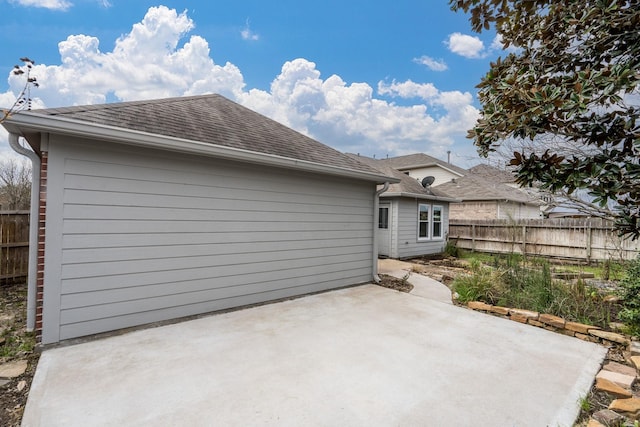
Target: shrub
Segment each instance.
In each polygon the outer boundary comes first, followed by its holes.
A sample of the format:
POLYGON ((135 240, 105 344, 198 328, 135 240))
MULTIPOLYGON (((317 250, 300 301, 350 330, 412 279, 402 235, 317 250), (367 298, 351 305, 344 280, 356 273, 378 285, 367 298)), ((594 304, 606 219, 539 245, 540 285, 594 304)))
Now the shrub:
MULTIPOLYGON (((463 303, 473 300, 477 300, 496 305, 519 308, 557 315, 569 320, 606 327, 611 320, 612 306, 603 302, 602 297, 596 289, 588 286, 580 280, 573 284, 566 283, 552 279, 549 263, 545 260, 539 259, 533 269, 526 267, 522 258, 515 256, 501 256, 492 260, 495 268, 484 266, 477 258, 470 261, 471 275, 459 276, 453 283, 453 290, 459 294, 458 300, 463 303)), ((637 302, 640 309, 640 295, 637 302)))
POLYGON ((445 247, 444 252, 447 256, 454 257, 458 257, 459 255, 459 250, 455 242, 448 241, 445 247))
POLYGON ((622 309, 618 314, 618 318, 628 326, 628 332, 636 336, 640 335, 640 256, 630 264, 626 277, 621 282, 622 309))
POLYGON ((499 299, 502 293, 503 283, 501 270, 491 268, 484 266, 481 262, 476 259, 471 259, 470 264, 471 274, 457 277, 454 281, 452 286, 454 291, 458 293, 460 302, 464 303, 475 300, 484 301, 491 304, 495 304, 499 299))

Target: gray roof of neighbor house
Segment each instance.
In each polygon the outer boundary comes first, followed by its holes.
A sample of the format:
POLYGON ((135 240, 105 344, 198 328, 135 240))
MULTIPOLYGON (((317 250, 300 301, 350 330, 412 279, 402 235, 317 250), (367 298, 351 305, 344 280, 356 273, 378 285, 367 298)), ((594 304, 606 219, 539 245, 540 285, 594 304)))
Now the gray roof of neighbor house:
POLYGON ((34 110, 14 114, 2 124, 9 131, 23 135, 29 141, 30 132, 55 132, 88 136, 134 144, 224 157, 232 159, 280 166, 343 175, 348 175, 381 182, 385 181, 379 171, 292 129, 217 94, 195 96, 34 110))
POLYGON ((492 166, 485 164, 479 164, 474 166, 468 170, 472 174, 480 176, 486 179, 493 180, 497 182, 506 183, 510 184, 515 183, 515 176, 512 172, 492 166))
POLYGON ((401 170, 432 166, 438 166, 458 174, 461 176, 467 173, 465 169, 443 161, 423 153, 417 153, 415 154, 400 156, 381 160, 396 169, 401 170))
POLYGON ((381 173, 385 175, 397 178, 400 182, 391 184, 386 192, 381 194, 381 197, 411 197, 434 200, 454 202, 459 202, 459 200, 442 191, 438 188, 429 187, 427 188, 423 187, 420 182, 404 173, 392 167, 382 160, 378 160, 355 154, 348 153, 349 156, 376 169, 381 173))
POLYGON ((446 183, 440 184, 437 188, 446 193, 463 201, 500 200, 522 203, 533 205, 541 205, 540 201, 529 196, 526 192, 499 182, 486 179, 481 176, 474 174, 468 174, 462 177, 446 183))

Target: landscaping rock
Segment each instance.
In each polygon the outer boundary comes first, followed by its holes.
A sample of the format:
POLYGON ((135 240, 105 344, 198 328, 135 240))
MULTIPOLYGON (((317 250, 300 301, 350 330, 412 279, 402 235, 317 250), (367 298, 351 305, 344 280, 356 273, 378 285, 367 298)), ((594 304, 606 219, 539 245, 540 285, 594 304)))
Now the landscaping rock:
POLYGON ((631 376, 636 376, 636 370, 632 367, 619 363, 610 361, 604 365, 603 368, 605 370, 631 376))
POLYGON ((467 306, 472 309, 475 310, 489 311, 492 307, 492 306, 483 302, 479 301, 471 301, 467 303, 467 306))
POLYGON ((620 424, 624 421, 624 417, 616 412, 609 409, 604 409, 594 413, 592 416, 595 420, 606 426, 615 426, 620 424))
POLYGON ((490 312, 505 316, 508 315, 509 311, 509 308, 498 306, 489 306, 491 307, 487 310, 490 311, 490 312))
POLYGON ((580 323, 566 321, 564 328, 569 330, 583 334, 588 334, 589 330, 592 329, 599 329, 601 328, 590 325, 587 325, 580 323))
POLYGON ((511 316, 517 315, 525 318, 528 319, 538 320, 539 316, 540 316, 538 312, 536 312, 528 310, 512 308, 508 310, 511 316))
POLYGON ((595 387, 597 390, 602 391, 618 398, 628 398, 632 397, 632 392, 622 387, 607 379, 603 378, 597 378, 596 381, 595 387))
POLYGON ((527 323, 533 326, 539 327, 543 327, 544 325, 543 323, 536 320, 530 319, 528 319, 527 323))
POLYGON ((527 317, 517 314, 510 314, 509 319, 521 323, 526 324, 528 319, 527 317))
POLYGON ((561 329, 565 327, 565 319, 562 318, 554 315, 548 314, 540 314, 538 320, 541 322, 554 327, 559 328, 561 329))
POLYGON ((592 418, 592 419, 589 420, 586 426, 587 427, 608 427, 603 424, 592 418))
POLYGON ((634 356, 640 356, 640 342, 636 341, 632 341, 630 344, 630 348, 629 349, 633 357, 634 356))
POLYGON ((599 342, 599 339, 596 337, 589 335, 576 332, 574 336, 584 341, 592 342, 597 343, 599 342))
POLYGON ((27 360, 16 361, 7 363, 0 365, 0 378, 8 379, 17 377, 21 375, 26 371, 27 367, 27 360))
POLYGON ((0 380, 0 387, 3 387, 11 382, 10 380, 0 380))
POLYGON ((592 418, 592 419, 589 420, 586 426, 587 427, 608 427, 603 424, 592 418))
POLYGON ((640 373, 640 356, 631 356, 630 358, 635 367, 637 372, 640 373))
POLYGON ((638 420, 640 417, 640 398, 634 398, 622 399, 617 399, 612 402, 608 408, 616 412, 634 420, 638 420))
POLYGON ((623 323, 616 322, 612 322, 608 324, 610 330, 611 330, 615 332, 619 332, 624 330, 625 326, 623 323))
POLYGON ((609 341, 621 344, 628 344, 628 339, 624 336, 620 334, 611 332, 604 331, 597 329, 590 329, 589 334, 609 341))
POLYGON ((635 375, 631 376, 609 371, 605 370, 601 370, 596 376, 596 379, 603 378, 608 380, 622 387, 630 390, 636 378, 635 375))
POLYGON ((26 381, 22 380, 17 384, 17 389, 19 392, 23 390, 26 386, 26 381))
POLYGON ((603 300, 604 302, 614 304, 614 303, 618 303, 620 301, 620 297, 616 295, 608 295, 603 298, 603 300))

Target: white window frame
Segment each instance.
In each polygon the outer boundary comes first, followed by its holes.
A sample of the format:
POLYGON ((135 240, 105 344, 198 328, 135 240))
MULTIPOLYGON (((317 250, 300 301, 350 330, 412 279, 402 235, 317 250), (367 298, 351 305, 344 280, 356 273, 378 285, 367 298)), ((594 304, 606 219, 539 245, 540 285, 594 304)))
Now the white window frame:
POLYGON ((418 206, 417 231, 417 241, 426 241, 431 239, 431 227, 432 219, 431 210, 432 206, 429 204, 419 203, 418 206), (427 226, 426 228, 427 236, 421 236, 420 234, 421 228, 421 224, 426 222, 427 226), (422 207, 426 207, 427 219, 422 221, 421 217, 421 213, 423 213, 422 207))
POLYGON ((433 205, 431 213, 431 235, 432 239, 437 240, 442 240, 444 235, 444 207, 440 205, 433 205), (435 211, 439 209, 440 215, 440 220, 438 221, 440 225, 440 235, 438 236, 435 235, 435 223, 436 225, 435 216, 435 211))

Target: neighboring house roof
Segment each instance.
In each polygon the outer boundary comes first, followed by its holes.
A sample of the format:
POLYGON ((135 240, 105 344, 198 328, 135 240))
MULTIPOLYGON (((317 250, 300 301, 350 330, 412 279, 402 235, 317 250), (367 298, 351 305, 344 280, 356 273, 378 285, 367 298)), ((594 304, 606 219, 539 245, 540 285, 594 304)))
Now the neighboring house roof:
POLYGON ((237 160, 357 177, 379 182, 385 181, 378 171, 346 155, 260 114, 216 94, 207 95, 105 104, 24 111, 15 114, 2 123, 10 132, 19 133, 29 139, 29 132, 56 132, 81 135, 139 145, 210 155, 237 160))
POLYGON ((397 170, 404 170, 434 166, 438 166, 460 176, 464 175, 468 172, 464 169, 449 163, 440 160, 436 158, 423 153, 416 153, 416 154, 394 157, 386 159, 381 159, 381 161, 386 163, 397 170))
POLYGON ((489 180, 474 174, 469 174, 458 179, 439 185, 438 189, 443 191, 452 196, 464 201, 503 200, 540 206, 540 201, 534 199, 524 192, 520 190, 501 183, 489 180))
POLYGON ((385 175, 397 178, 400 182, 390 184, 388 190, 380 195, 380 197, 408 197, 433 200, 453 202, 459 202, 459 200, 450 196, 439 188, 428 187, 428 188, 423 187, 417 180, 392 167, 385 160, 379 160, 353 154, 347 154, 351 157, 376 169, 381 173, 385 175))
POLYGON ((492 166, 485 164, 479 164, 474 166, 467 171, 475 175, 480 176, 488 180, 507 184, 511 184, 515 183, 515 176, 512 172, 492 166))

